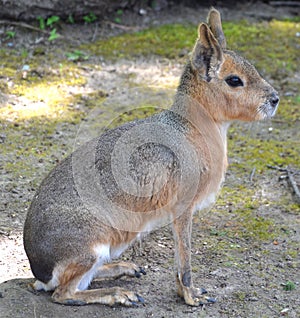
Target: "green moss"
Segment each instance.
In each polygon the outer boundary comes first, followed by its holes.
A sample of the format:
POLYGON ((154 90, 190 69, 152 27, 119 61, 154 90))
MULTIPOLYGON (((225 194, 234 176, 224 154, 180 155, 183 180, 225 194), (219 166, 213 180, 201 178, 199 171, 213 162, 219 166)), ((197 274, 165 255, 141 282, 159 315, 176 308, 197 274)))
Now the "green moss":
MULTIPOLYGON (((86 115, 86 109, 74 107, 80 100, 81 96, 69 93, 69 86, 82 86, 86 81, 81 71, 74 63, 60 63, 58 56, 54 57, 50 54, 45 55, 36 51, 31 54, 24 54, 15 50, 2 49, 0 53, 1 62, 0 69, 1 74, 9 80, 5 82, 5 89, 0 90, 4 93, 14 95, 26 100, 26 103, 4 104, 0 110, 0 116, 1 124, 5 131, 6 138, 4 143, 0 145, 1 148, 6 147, 0 152, 6 155, 3 164, 3 169, 17 179, 21 176, 32 180, 33 166, 45 172, 71 150, 70 141, 55 137, 59 135, 59 125, 64 122, 72 125, 80 123, 82 118, 86 115), (22 70, 24 65, 29 65, 29 70, 22 70)), ((33 187, 37 185, 39 178, 33 181, 33 187)))
MULTIPOLYGON (((220 213, 225 216, 230 217, 230 221, 224 224, 223 228, 218 228, 218 233, 225 232, 227 237, 232 238, 247 239, 263 241, 268 241, 274 238, 278 232, 278 229, 273 220, 265 217, 261 215, 257 212, 261 202, 256 198, 255 189, 249 188, 245 185, 242 185, 235 188, 224 186, 221 192, 220 198, 217 202, 219 209, 214 211, 214 213, 220 213)), ((236 245, 229 245, 235 247, 236 245)))
POLYGON ((150 116, 157 112, 161 111, 161 110, 151 105, 146 105, 143 107, 139 107, 135 109, 128 111, 124 112, 113 120, 110 124, 108 128, 108 129, 117 127, 127 122, 145 118, 150 116))
POLYGON ((286 251, 285 254, 286 257, 292 258, 296 259, 298 255, 298 252, 299 251, 290 249, 286 251))
POLYGON ((282 19, 282 21, 289 22, 300 23, 300 17, 298 16, 297 16, 290 18, 286 18, 282 19))
POLYGON ((183 49, 191 50, 197 36, 196 26, 176 24, 171 25, 166 25, 145 30, 134 33, 121 35, 97 42, 92 45, 83 45, 81 49, 88 50, 95 55, 100 55, 110 59, 131 58, 146 55, 146 56, 153 55, 162 56, 168 58, 176 58, 183 49))
POLYGON ((293 282, 289 281, 287 282, 283 285, 283 289, 286 291, 291 291, 295 289, 296 289, 296 284, 293 282))
POLYGON ((64 119, 69 116, 70 106, 76 102, 76 97, 68 92, 67 87, 72 86, 81 86, 85 84, 86 80, 79 67, 75 64, 60 59, 60 55, 58 51, 54 57, 53 53, 41 54, 36 54, 35 51, 30 54, 24 55, 22 51, 3 49, 0 52, 0 57, 1 61, 0 70, 2 76, 7 79, 5 83, 0 86, 2 92, 20 97, 33 102, 25 107, 12 105, 6 105, 0 109, 0 118, 3 120, 26 120, 35 117, 59 118, 64 119))
POLYGON ((54 124, 53 122, 46 119, 32 119, 28 121, 24 121, 19 124, 7 122, 3 123, 3 125, 7 133, 5 143, 6 144, 0 145, 0 148, 5 147, 5 151, 6 159, 3 163, 3 169, 17 179, 21 176, 31 179, 33 172, 33 168, 42 165, 45 170, 57 162, 70 149, 62 139, 58 141, 54 139, 56 132, 57 122, 54 124))
POLYGON ((293 140, 265 140, 252 138, 249 136, 243 136, 239 135, 229 140, 229 156, 235 158, 236 162, 232 163, 229 168, 233 169, 236 167, 250 173, 254 167, 260 172, 266 170, 267 165, 280 166, 286 166, 288 165, 297 166, 299 162, 299 145, 293 140))
POLYGON ((281 206, 283 212, 293 214, 299 214, 300 216, 300 204, 299 204, 292 202, 291 202, 290 198, 286 198, 286 196, 278 200, 277 203, 280 207, 281 206))
POLYGON ((298 121, 298 125, 299 124, 300 120, 300 95, 298 95, 294 97, 282 97, 280 101, 280 105, 278 109, 278 112, 276 116, 277 118, 285 120, 288 124, 290 126, 296 125, 298 121))
POLYGON ((248 239, 258 239, 262 241, 269 241, 275 238, 277 233, 276 230, 275 225, 273 220, 257 215, 255 211, 251 211, 246 208, 235 211, 237 215, 234 219, 236 223, 236 235, 248 239))
POLYGON ((236 291, 238 292, 233 293, 233 295, 237 300, 241 301, 245 301, 245 300, 248 295, 244 292, 240 291, 236 291))

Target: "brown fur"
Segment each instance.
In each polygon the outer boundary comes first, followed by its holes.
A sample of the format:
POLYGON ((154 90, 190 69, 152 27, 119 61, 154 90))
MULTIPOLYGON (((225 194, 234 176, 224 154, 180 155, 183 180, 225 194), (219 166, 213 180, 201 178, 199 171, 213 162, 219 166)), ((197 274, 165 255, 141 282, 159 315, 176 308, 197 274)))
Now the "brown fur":
POLYGON ((131 244, 144 233, 168 223, 172 223, 175 245, 176 280, 178 293, 189 305, 196 306, 213 300, 202 295, 203 291, 194 287, 191 274, 191 236, 193 211, 208 209, 214 201, 223 180, 227 166, 227 150, 226 133, 230 122, 234 120, 252 121, 272 117, 275 113, 279 99, 277 93, 258 73, 250 63, 232 51, 227 50, 219 12, 213 8, 208 15, 208 24, 200 23, 196 44, 181 77, 174 103, 170 110, 143 120, 129 123, 108 132, 80 148, 56 167, 43 182, 31 204, 24 227, 24 244, 33 272, 37 279, 34 289, 54 290, 53 301, 70 305, 96 303, 111 305, 118 304, 130 306, 143 301, 137 294, 119 288, 87 290, 89 283, 96 278, 116 278, 124 275, 137 276, 144 272, 134 264, 110 263, 112 259, 117 258, 131 244), (126 133, 132 133, 135 129, 139 129, 136 147, 132 148, 128 160, 122 163, 122 159, 134 138, 126 140, 126 133), (119 176, 125 184, 125 191, 118 181, 119 176), (122 142, 127 148, 122 149, 122 142), (122 172, 125 163, 126 169, 122 172))

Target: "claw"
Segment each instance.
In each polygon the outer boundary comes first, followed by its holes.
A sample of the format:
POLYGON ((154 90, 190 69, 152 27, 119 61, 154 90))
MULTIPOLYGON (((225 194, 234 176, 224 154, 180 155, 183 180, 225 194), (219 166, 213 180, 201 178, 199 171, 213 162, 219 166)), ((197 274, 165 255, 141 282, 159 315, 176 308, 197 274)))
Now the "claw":
POLYGON ((199 304, 200 306, 204 306, 204 305, 216 303, 218 301, 214 298, 210 297, 205 297, 205 300, 204 301, 200 301, 199 304))
POLYGON ((216 303, 217 302, 216 298, 208 297, 204 298, 206 299, 207 303, 216 303))
POLYGON ((208 293, 206 289, 202 288, 200 288, 201 295, 202 294, 207 294, 208 293))
POLYGON ((135 277, 140 278, 141 276, 141 274, 146 275, 146 273, 144 269, 143 268, 139 268, 139 271, 135 271, 135 277))
POLYGON ((141 274, 146 275, 146 271, 142 268, 140 268, 140 273, 143 273, 141 274))
POLYGON ((141 277, 141 273, 139 271, 135 271, 135 274, 134 274, 136 278, 140 278, 141 277))
POLYGON ((88 304, 84 301, 72 299, 67 299, 63 301, 63 304, 66 305, 75 306, 73 305, 77 306, 81 306, 86 305, 88 304))
POLYGON ((145 303, 145 302, 144 298, 137 294, 136 295, 136 296, 139 302, 143 304, 145 303))
POLYGON ((145 300, 144 302, 143 296, 142 298, 141 296, 137 294, 133 295, 136 297, 136 300, 130 300, 129 298, 130 304, 130 305, 134 307, 138 307, 140 304, 140 303, 144 304, 145 300))

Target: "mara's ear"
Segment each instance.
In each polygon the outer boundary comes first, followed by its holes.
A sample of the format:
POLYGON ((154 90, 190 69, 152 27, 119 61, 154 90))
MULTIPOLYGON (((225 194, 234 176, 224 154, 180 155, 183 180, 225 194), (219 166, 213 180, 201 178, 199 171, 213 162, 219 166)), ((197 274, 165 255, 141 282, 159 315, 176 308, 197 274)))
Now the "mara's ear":
POLYGON ((208 24, 213 34, 218 41, 222 49, 226 49, 226 41, 224 33, 222 28, 221 17, 219 11, 213 8, 212 8, 209 13, 208 16, 208 24))
POLYGON ((214 77, 219 69, 223 61, 223 52, 218 42, 212 33, 208 25, 202 22, 199 27, 198 34, 198 38, 194 48, 192 54, 191 62, 193 67, 199 74, 203 78, 209 82, 213 76, 214 77))

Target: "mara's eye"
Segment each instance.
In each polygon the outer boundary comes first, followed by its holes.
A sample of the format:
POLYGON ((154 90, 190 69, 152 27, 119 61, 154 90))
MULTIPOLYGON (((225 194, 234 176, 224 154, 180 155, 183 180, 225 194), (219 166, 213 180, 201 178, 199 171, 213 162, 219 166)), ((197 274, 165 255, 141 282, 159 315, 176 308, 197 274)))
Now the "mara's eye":
POLYGON ((245 85, 243 83, 243 82, 238 76, 234 75, 229 75, 231 76, 228 76, 225 80, 228 85, 232 87, 237 87, 245 85))

